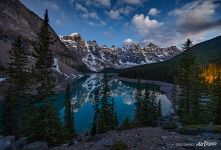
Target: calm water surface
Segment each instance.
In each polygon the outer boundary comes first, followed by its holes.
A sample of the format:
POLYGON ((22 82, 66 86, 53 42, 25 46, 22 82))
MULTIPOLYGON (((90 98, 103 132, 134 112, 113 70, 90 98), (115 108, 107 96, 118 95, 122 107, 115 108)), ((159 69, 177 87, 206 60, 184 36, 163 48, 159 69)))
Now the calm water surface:
MULTIPOLYGON (((72 101, 74 105, 75 128, 78 133, 84 133, 90 131, 92 124, 94 112, 93 107, 93 94, 96 88, 101 89, 102 85, 101 81, 102 81, 104 75, 98 74, 94 74, 89 76, 78 79, 73 81, 72 97, 72 101)), ((126 116, 132 120, 135 108, 134 101, 136 83, 124 82, 117 79, 112 78, 109 80, 109 84, 111 92, 111 97, 113 97, 115 101, 115 106, 119 123, 122 123, 126 116)), ((168 115, 171 111, 171 104, 166 95, 159 90, 159 88, 155 88, 155 94, 158 100, 160 99, 162 106, 162 111, 163 115, 168 115)), ((55 98, 55 103, 56 107, 59 111, 62 119, 64 115, 64 102, 65 96, 64 92, 57 94, 55 98)), ((152 85, 148 85, 142 84, 142 90, 146 85, 150 87, 149 91, 153 91, 152 85)))

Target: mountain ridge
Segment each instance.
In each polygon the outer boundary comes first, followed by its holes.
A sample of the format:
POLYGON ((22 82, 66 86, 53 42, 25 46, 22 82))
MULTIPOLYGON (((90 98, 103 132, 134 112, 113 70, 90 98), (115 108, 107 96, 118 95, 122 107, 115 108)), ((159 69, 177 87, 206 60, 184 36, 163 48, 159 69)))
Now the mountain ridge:
POLYGON ((182 51, 177 48, 176 46, 172 46, 165 48, 161 48, 157 46, 152 43, 149 43, 143 46, 141 46, 141 44, 134 42, 132 43, 124 44, 122 48, 119 48, 114 45, 110 47, 109 47, 105 45, 101 46, 95 41, 97 40, 90 40, 86 42, 81 36, 79 33, 73 33, 67 36, 59 36, 62 42, 66 45, 69 50, 73 52, 82 59, 82 61, 88 68, 89 69, 93 71, 98 72, 106 68, 112 68, 119 69, 126 68, 139 65, 159 62, 167 60, 177 55, 182 52, 182 51))
MULTIPOLYGON (((174 82, 174 81, 173 77, 177 75, 178 74, 179 64, 183 56, 183 53, 180 53, 180 54, 166 61, 153 64, 148 64, 129 68, 120 70, 116 70, 112 69, 112 71, 119 72, 120 72, 120 76, 131 78, 135 78, 135 74, 137 73, 141 73, 140 77, 143 78, 147 78, 151 80, 157 80, 169 82, 174 82), (148 74, 148 77, 144 75, 144 74, 148 74)), ((211 63, 213 63, 220 59, 221 55, 221 46, 220 48, 221 42, 221 36, 220 36, 198 43, 192 47, 193 52, 198 58, 203 66, 205 66, 211 63)))
MULTIPOLYGON (((40 31, 40 27, 43 20, 37 15, 32 11, 30 10, 18 0, 2 0, 0 4, 0 21, 1 19, 0 26, 0 67, 7 67, 7 63, 10 61, 8 53, 7 53, 15 39, 20 35, 23 43, 23 47, 28 50, 28 68, 31 69, 35 62, 34 55, 33 57, 34 49, 34 45, 37 41, 38 34, 40 31)), ((56 63, 60 65, 61 74, 58 72, 61 76, 65 74, 69 76, 73 74, 79 74, 78 69, 81 64, 79 62, 76 56, 70 54, 69 50, 66 47, 60 40, 59 37, 51 26, 49 29, 53 43, 50 48, 51 48, 55 59, 59 62, 56 63)))

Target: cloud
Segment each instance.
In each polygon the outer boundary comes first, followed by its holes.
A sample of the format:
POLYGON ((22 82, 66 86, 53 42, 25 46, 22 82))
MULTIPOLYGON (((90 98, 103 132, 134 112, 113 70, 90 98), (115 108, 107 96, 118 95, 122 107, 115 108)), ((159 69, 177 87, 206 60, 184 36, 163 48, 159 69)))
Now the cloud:
POLYGON ((74 4, 75 0, 68 0, 68 4, 72 6, 74 6, 74 4))
POLYGON ((136 14, 133 18, 131 22, 134 31, 141 35, 142 40, 151 42, 156 43, 161 46, 168 46, 175 45, 179 47, 185 42, 188 37, 195 42, 194 43, 202 42, 203 40, 217 36, 221 34, 221 17, 217 13, 217 9, 220 8, 219 3, 215 0, 197 0, 199 1, 194 1, 187 3, 180 8, 176 8, 170 11, 167 17, 170 19, 165 19, 164 22, 159 21, 154 19, 152 20, 149 16, 151 15, 149 10, 148 17, 143 14, 138 15, 136 14))
POLYGON ((141 0, 122 0, 124 3, 129 4, 133 4, 138 5, 142 4, 143 1, 141 0))
POLYGON ((118 20, 122 18, 121 14, 122 15, 129 15, 133 10, 133 8, 128 6, 124 7, 122 7, 117 9, 111 10, 107 12, 106 12, 109 18, 113 19, 114 20, 118 20))
POLYGON ((60 8, 57 2, 55 1, 44 1, 43 4, 47 9, 51 9, 57 11, 61 10, 60 9, 60 8))
POLYGON ((126 38, 128 39, 123 40, 123 44, 126 45, 130 44, 134 42, 134 40, 130 38, 126 38))
POLYGON ((129 15, 134 9, 131 7, 128 6, 120 8, 118 10, 121 14, 125 15, 129 15))
POLYGON ((87 0, 86 3, 86 5, 90 6, 93 5, 98 7, 102 6, 100 7, 110 7, 111 5, 111 0, 87 0))
POLYGON ((87 23, 91 26, 96 26, 103 27, 107 25, 105 21, 101 20, 96 20, 98 21, 87 21, 87 23))
POLYGON ((100 19, 96 12, 87 12, 83 14, 80 15, 84 18, 87 18, 99 20, 100 19))
POLYGON ((83 12, 87 13, 88 11, 88 9, 82 5, 78 3, 76 3, 75 8, 80 11, 83 12))
POLYGON ((62 21, 59 19, 57 19, 56 22, 57 25, 59 26, 63 25, 62 21))
POLYGON ((148 13, 148 15, 153 16, 154 16, 158 15, 161 11, 156 8, 151 8, 148 13))
POLYGON ((215 4, 215 0, 199 0, 197 1, 196 1, 188 3, 182 7, 181 8, 177 8, 168 13, 170 14, 168 15, 175 17, 177 20, 176 25, 178 33, 179 32, 184 33, 188 32, 195 33, 205 30, 210 29, 214 27, 219 26, 221 25, 221 18, 218 19, 218 20, 214 17, 216 9, 220 6, 216 3, 215 4))
POLYGON ((107 13, 109 17, 110 18, 115 20, 120 19, 120 12, 117 10, 111 10, 108 12, 107 13))
POLYGON ((149 17, 150 16, 146 16, 145 18, 144 14, 140 14, 140 15, 137 14, 133 17, 132 22, 132 23, 140 35, 141 34, 143 36, 149 33, 150 33, 150 31, 160 27, 163 26, 163 23, 153 19, 152 21, 149 17))

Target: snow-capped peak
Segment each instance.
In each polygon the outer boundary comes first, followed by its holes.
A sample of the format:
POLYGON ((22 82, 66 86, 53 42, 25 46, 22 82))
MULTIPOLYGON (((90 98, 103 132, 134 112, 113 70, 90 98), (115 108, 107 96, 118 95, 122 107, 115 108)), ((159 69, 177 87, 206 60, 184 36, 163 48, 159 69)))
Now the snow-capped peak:
POLYGON ((74 32, 75 33, 71 33, 70 36, 74 36, 79 35, 81 34, 74 32))
POLYGON ((142 44, 132 40, 133 39, 128 39, 124 41, 123 48, 118 48, 114 46, 110 47, 109 47, 105 45, 98 45, 98 43, 94 40, 90 40, 87 42, 82 39, 79 33, 73 33, 69 36, 64 36, 61 40, 73 54, 77 56, 88 68, 89 69, 93 71, 100 71, 105 68, 123 68, 146 64, 150 63, 154 63, 162 61, 164 61, 173 57, 180 53, 181 53, 181 51, 175 47, 161 48, 156 45, 152 43, 143 43, 143 47, 142 44))

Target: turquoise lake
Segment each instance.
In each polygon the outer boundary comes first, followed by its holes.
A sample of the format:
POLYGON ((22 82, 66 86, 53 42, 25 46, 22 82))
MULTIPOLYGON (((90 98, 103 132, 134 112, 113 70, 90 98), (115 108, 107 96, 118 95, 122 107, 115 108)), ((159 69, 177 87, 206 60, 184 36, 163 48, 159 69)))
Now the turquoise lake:
MULTIPOLYGON (((73 81, 72 86, 72 100, 74 107, 75 129, 77 133, 85 133, 90 131, 92 124, 94 112, 93 107, 93 94, 96 88, 101 89, 102 83, 103 75, 99 74, 93 74, 86 77, 82 77, 73 81)), ((133 119, 133 116, 135 108, 134 102, 135 102, 134 98, 136 90, 136 83, 132 83, 128 82, 120 81, 117 79, 110 77, 109 84, 111 92, 111 96, 115 101, 115 107, 119 123, 122 123, 126 117, 133 119)), ((163 92, 159 91, 159 87, 155 87, 155 94, 158 100, 161 99, 162 115, 166 115, 171 113, 171 104, 167 96, 163 92)), ((61 119, 63 119, 64 113, 64 108, 65 92, 60 92, 62 93, 57 94, 55 98, 55 105, 60 114, 61 119)), ((142 89, 148 86, 149 91, 153 91, 153 85, 142 84, 142 89)))

